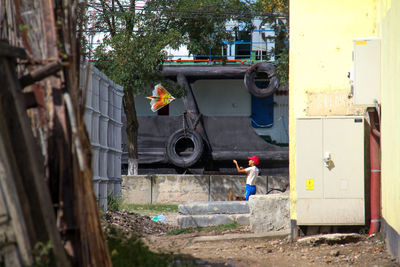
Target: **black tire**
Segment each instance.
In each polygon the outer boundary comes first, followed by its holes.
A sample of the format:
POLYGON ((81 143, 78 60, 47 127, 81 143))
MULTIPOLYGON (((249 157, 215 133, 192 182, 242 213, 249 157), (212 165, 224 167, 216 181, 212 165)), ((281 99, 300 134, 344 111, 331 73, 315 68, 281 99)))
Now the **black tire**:
POLYGON ((179 167, 185 168, 189 167, 193 165, 199 161, 202 155, 204 150, 204 146, 202 138, 198 132, 187 129, 180 129, 172 134, 169 138, 167 142, 166 152, 169 162, 179 167))
POLYGON ((262 99, 271 95, 278 89, 280 80, 279 76, 276 72, 276 68, 274 64, 266 62, 260 62, 250 67, 247 71, 245 75, 244 80, 245 85, 251 94, 262 99), (266 79, 268 83, 267 87, 263 88, 259 88, 256 83, 256 76, 260 76, 266 79))

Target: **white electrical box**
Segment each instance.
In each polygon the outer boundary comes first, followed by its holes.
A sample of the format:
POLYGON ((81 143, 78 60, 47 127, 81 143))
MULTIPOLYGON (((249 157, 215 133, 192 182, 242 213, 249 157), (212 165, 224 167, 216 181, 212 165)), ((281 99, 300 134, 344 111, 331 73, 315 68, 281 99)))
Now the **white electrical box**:
POLYGON ((318 117, 300 118, 296 120, 296 180, 297 202, 297 225, 365 225, 364 146, 364 118, 359 116, 347 116, 345 117, 318 117))
POLYGON ((375 106, 375 100, 379 100, 381 78, 380 71, 381 67, 380 46, 380 39, 375 37, 368 37, 370 38, 357 39, 353 41, 354 45, 354 51, 353 55, 354 67, 353 99, 355 105, 360 105, 375 106))

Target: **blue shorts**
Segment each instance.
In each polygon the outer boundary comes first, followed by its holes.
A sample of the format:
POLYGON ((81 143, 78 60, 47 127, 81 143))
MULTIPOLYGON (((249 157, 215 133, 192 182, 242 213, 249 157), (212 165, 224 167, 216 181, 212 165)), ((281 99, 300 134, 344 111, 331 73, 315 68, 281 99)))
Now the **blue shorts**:
POLYGON ((257 186, 253 185, 254 186, 246 184, 245 198, 247 202, 249 199, 250 195, 255 195, 256 193, 256 187, 257 186))

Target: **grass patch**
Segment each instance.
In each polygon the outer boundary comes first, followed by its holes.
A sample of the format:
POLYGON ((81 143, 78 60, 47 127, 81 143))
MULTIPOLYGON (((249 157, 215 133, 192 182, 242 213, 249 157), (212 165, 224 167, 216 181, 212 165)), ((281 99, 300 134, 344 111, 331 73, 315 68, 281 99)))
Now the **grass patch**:
POLYGON ((215 231, 218 232, 222 232, 228 230, 230 230, 238 228, 238 225, 236 223, 232 223, 230 224, 226 224, 220 225, 213 227, 207 227, 202 229, 202 231, 207 232, 215 231))
POLYGON ((160 253, 155 253, 149 250, 139 238, 135 236, 128 236, 120 230, 111 227, 106 230, 105 235, 113 266, 115 267, 124 266, 197 266, 195 259, 186 258, 182 256, 178 256, 170 254, 160 253))
POLYGON ((167 235, 175 235, 191 233, 197 231, 197 228, 189 227, 187 228, 182 228, 174 229, 170 231, 167 232, 167 235))
POLYGON ((192 227, 184 228, 174 229, 168 232, 167 231, 167 235, 174 235, 185 234, 195 232, 213 232, 220 233, 227 230, 230 230, 238 228, 238 226, 236 223, 232 223, 230 224, 226 224, 210 227, 192 227))
POLYGON ((177 213, 178 211, 178 205, 176 204, 122 204, 122 208, 128 211, 139 213, 143 215, 153 214, 158 213, 156 214, 169 213, 177 213))

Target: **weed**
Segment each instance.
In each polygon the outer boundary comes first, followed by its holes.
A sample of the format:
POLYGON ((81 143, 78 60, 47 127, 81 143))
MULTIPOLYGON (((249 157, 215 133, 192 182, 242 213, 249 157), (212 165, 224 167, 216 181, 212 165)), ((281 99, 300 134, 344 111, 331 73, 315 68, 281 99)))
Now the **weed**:
POLYGON ((132 212, 141 213, 139 214, 158 213, 177 213, 178 211, 178 205, 174 204, 122 204, 122 208, 132 212))
POLYGON ((108 247, 111 257, 112 263, 114 267, 123 266, 196 266, 196 261, 193 259, 186 258, 182 256, 178 256, 164 253, 155 253, 149 250, 137 236, 128 236, 120 230, 111 227, 107 229, 105 234, 108 247))
POLYGON ((238 225, 236 223, 232 223, 230 224, 226 224, 220 225, 213 227, 208 227, 203 229, 202 231, 207 232, 215 231, 218 232, 222 232, 224 231, 238 228, 238 225))
POLYGON ((34 258, 34 262, 33 266, 38 267, 42 267, 53 266, 53 264, 55 264, 52 252, 53 247, 50 240, 46 243, 40 242, 36 243, 33 249, 32 254, 34 258))
POLYGON ((378 232, 376 235, 378 240, 382 243, 385 243, 385 234, 382 232, 378 232))
POLYGON ((368 227, 361 227, 359 230, 359 234, 364 235, 368 234, 368 229, 369 231, 368 227))
POLYGON ((239 226, 235 223, 230 223, 232 224, 226 224, 210 227, 192 227, 184 228, 174 229, 168 232, 167 231, 167 235, 175 235, 191 233, 196 231, 201 232, 213 232, 220 233, 227 230, 235 229, 239 226))
POLYGON ((108 208, 109 211, 118 211, 122 209, 122 197, 120 196, 114 196, 113 194, 109 194, 107 198, 108 208))
POLYGON ((185 234, 195 232, 198 228, 189 227, 187 228, 182 228, 174 229, 170 231, 167 232, 167 235, 174 235, 185 234))

